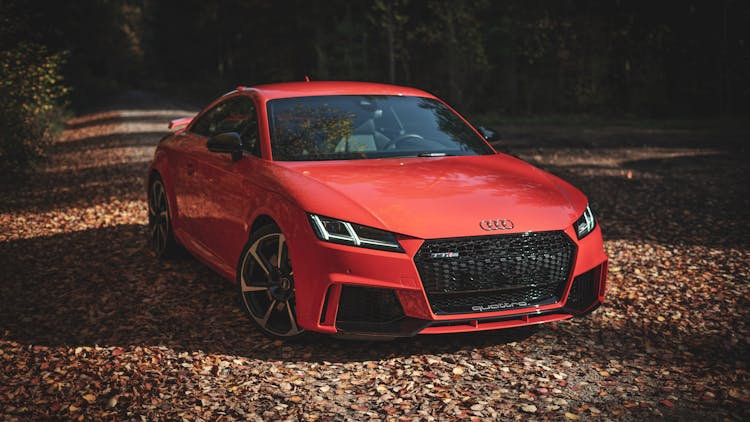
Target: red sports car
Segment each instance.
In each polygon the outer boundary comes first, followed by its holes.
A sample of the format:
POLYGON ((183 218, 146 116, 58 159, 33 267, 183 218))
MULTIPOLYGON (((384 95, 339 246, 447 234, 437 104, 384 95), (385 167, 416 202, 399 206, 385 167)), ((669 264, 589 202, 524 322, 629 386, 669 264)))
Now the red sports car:
POLYGON ((177 130, 160 141, 148 172, 149 223, 152 247, 159 258, 171 255, 181 246, 224 277, 235 282, 245 311, 261 330, 274 337, 293 338, 306 331, 362 337, 393 337, 499 329, 566 319, 593 311, 603 301, 607 264, 600 229, 584 195, 565 181, 508 155, 497 153, 474 127, 441 100, 421 90, 381 84, 341 82, 301 82, 238 88, 215 101, 194 117, 171 121, 170 127, 177 130))

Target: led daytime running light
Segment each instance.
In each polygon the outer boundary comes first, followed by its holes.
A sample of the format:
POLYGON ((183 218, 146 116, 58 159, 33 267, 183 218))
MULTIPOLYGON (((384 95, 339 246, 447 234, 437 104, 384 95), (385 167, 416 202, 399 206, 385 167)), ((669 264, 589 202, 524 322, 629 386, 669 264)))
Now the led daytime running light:
POLYGON ((582 216, 576 221, 575 225, 576 233, 579 239, 581 239, 593 231, 596 226, 596 221, 591 210, 589 206, 587 206, 582 216))
MULTIPOLYGON (((356 246, 369 248, 390 250, 397 251, 402 251, 401 247, 393 236, 393 243, 376 239, 372 239, 360 236, 357 232, 353 224, 345 221, 320 216, 313 214, 309 214, 317 235, 323 240, 338 243, 350 244, 356 246), (326 228, 323 220, 339 223, 344 227, 348 235, 330 233, 326 228)), ((383 231, 381 232, 394 236, 387 232, 383 231)), ((373 231, 378 229, 369 229, 373 231)))

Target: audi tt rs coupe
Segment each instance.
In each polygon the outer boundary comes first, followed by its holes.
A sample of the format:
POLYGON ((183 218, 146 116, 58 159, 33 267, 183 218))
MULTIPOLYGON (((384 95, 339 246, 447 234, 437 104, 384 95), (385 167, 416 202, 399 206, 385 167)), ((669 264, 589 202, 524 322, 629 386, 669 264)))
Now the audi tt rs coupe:
POLYGON ((496 152, 480 132, 443 101, 422 90, 381 84, 345 82, 299 82, 236 88, 218 99, 196 115, 169 122, 174 132, 160 140, 147 175, 150 243, 158 258, 165 258, 183 248, 224 277, 236 283, 241 305, 261 331, 275 338, 294 338, 308 331, 354 337, 392 337, 502 329, 568 319, 593 311, 604 299, 607 262, 600 229, 584 194, 565 181, 511 156, 496 152))

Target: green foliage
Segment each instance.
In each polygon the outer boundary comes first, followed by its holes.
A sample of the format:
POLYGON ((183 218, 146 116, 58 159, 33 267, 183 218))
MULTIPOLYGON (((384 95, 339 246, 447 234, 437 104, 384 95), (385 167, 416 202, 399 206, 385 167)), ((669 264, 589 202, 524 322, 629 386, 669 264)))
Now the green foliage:
POLYGON ((65 53, 49 54, 45 47, 29 42, 21 42, 14 48, 0 51, 0 171, 4 172, 22 169, 38 161, 43 155, 61 126, 62 116, 62 102, 68 89, 62 85, 61 67, 65 60, 65 53))

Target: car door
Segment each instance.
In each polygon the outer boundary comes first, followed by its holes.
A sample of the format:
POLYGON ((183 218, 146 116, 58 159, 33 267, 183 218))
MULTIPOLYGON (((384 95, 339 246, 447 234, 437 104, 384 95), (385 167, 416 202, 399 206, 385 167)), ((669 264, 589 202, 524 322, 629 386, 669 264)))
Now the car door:
POLYGON ((194 230, 202 244, 220 264, 233 269, 247 239, 242 235, 245 231, 245 219, 248 214, 250 201, 247 196, 253 185, 248 182, 259 159, 257 113, 252 99, 248 96, 238 95, 226 101, 227 106, 221 112, 215 114, 209 124, 207 132, 209 136, 204 139, 203 146, 195 163, 196 185, 196 198, 200 206, 196 211, 194 221, 194 230), (205 146, 208 137, 229 132, 240 133, 244 148, 248 153, 237 161, 230 154, 210 152, 205 146))
POLYGON ((177 210, 180 222, 178 226, 183 242, 188 243, 188 248, 199 253, 205 253, 203 245, 197 242, 200 236, 197 232, 197 220, 201 218, 202 206, 202 196, 198 190, 203 186, 199 182, 201 178, 197 173, 196 168, 198 162, 205 151, 206 140, 212 135, 212 131, 215 127, 215 123, 225 115, 231 103, 227 101, 223 101, 200 115, 187 131, 180 134, 180 149, 182 153, 181 159, 177 165, 174 190, 177 203, 177 210))

